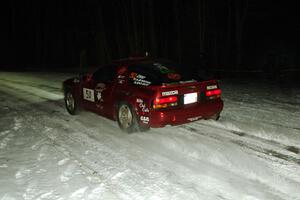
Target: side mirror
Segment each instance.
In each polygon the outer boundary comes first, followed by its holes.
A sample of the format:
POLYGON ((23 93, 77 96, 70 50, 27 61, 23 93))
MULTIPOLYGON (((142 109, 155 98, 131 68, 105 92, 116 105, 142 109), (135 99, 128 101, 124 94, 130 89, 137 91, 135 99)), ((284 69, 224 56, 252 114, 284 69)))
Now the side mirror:
POLYGON ((79 73, 79 79, 85 81, 87 81, 88 82, 92 80, 92 74, 88 73, 90 74, 79 73))
POLYGON ((78 76, 80 80, 84 80, 85 78, 85 74, 81 72, 78 74, 78 76))
POLYGON ((89 82, 92 80, 92 73, 91 75, 90 73, 86 75, 86 81, 89 82))

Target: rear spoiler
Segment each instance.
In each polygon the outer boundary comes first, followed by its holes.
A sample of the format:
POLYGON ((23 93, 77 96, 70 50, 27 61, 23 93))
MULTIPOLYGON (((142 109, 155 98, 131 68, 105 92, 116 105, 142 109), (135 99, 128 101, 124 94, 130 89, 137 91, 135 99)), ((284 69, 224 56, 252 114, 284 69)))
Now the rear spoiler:
POLYGON ((194 83, 198 81, 196 80, 191 79, 193 80, 183 81, 168 83, 162 83, 162 87, 163 86, 178 85, 179 84, 194 83))

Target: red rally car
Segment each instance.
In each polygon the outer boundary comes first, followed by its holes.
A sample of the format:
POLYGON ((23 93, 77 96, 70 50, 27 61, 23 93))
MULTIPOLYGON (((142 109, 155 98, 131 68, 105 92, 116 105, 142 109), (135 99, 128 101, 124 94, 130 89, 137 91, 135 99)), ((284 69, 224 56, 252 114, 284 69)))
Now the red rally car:
POLYGON ((89 110, 113 120, 116 120, 123 131, 128 132, 144 131, 152 127, 162 127, 168 125, 178 125, 202 119, 218 119, 223 108, 223 102, 221 99, 221 91, 217 80, 200 80, 190 75, 183 73, 178 73, 176 64, 168 61, 143 58, 138 59, 136 58, 116 61, 111 64, 101 67, 93 73, 69 79, 63 82, 65 104, 68 112, 73 115, 77 113, 79 109, 89 110))

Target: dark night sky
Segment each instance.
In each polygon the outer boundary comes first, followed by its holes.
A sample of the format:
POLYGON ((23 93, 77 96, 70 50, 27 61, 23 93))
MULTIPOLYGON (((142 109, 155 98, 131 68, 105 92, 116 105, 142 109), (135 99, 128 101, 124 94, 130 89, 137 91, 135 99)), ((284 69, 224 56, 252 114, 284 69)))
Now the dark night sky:
POLYGON ((298 53, 300 26, 297 15, 298 15, 297 6, 296 1, 268 1, 271 3, 258 7, 261 9, 254 9, 249 14, 247 25, 245 29, 246 34, 244 43, 246 50, 246 52, 258 58, 261 57, 261 59, 255 59, 254 57, 255 64, 259 64, 266 55, 271 54, 279 56, 286 56, 289 60, 289 64, 298 64, 299 60, 292 60, 296 58, 296 53, 298 53))
POLYGON ((148 51, 155 57, 164 57, 192 65, 204 64, 206 68, 213 68, 233 70, 254 69, 261 69, 266 70, 282 68, 297 68, 299 61, 300 26, 298 19, 297 1, 253 0, 192 0, 188 1, 170 0, 163 1, 147 0, 132 0, 128 1, 114 0, 109 1, 93 0, 77 2, 69 0, 37 1, 22 1, 12 0, 2 6, 1 57, 0 65, 13 68, 23 68, 27 67, 40 68, 55 67, 59 68, 76 67, 80 65, 95 65, 108 62, 114 59, 148 51), (199 60, 202 53, 205 59, 199 60))

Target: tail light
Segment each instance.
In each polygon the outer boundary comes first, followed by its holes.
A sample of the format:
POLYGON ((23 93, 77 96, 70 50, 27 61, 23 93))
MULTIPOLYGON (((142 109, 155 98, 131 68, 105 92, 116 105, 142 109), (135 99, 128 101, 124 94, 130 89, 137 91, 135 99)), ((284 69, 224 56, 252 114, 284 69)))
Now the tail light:
POLYGON ((171 97, 156 98, 153 102, 153 108, 156 109, 165 108, 169 107, 176 106, 178 105, 177 100, 178 102, 178 98, 175 96, 169 96, 171 97))
POLYGON ((217 98, 221 96, 221 89, 217 89, 213 90, 207 90, 206 92, 206 96, 210 98, 217 98))

